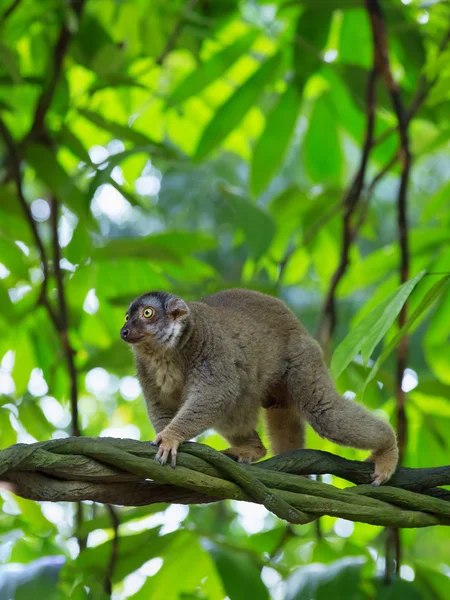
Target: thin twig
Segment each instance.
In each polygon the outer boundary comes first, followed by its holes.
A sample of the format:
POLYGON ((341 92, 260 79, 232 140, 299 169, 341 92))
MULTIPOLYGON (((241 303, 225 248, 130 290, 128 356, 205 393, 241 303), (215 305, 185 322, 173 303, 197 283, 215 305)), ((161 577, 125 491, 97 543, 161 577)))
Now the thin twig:
POLYGON ((348 267, 350 250, 352 244, 355 238, 356 232, 352 225, 352 218, 360 198, 364 183, 370 152, 372 148, 375 118, 376 86, 377 72, 374 67, 370 73, 367 90, 367 122, 365 138, 359 167, 349 188, 343 202, 345 209, 343 221, 341 256, 339 264, 332 277, 331 283, 323 305, 322 312, 316 335, 323 345, 327 347, 337 322, 335 297, 337 288, 348 267))
POLYGON ((119 536, 119 526, 120 524, 118 516, 113 506, 107 504, 106 506, 111 518, 113 533, 111 552, 104 582, 104 592, 110 597, 112 593, 112 581, 118 556, 119 536))
POLYGON ((54 273, 58 289, 59 317, 59 327, 58 329, 63 349, 66 357, 71 384, 70 401, 71 399, 72 427, 72 435, 77 436, 81 435, 80 430, 78 408, 78 376, 74 360, 75 352, 70 342, 68 331, 69 326, 68 321, 68 313, 66 301, 62 270, 60 265, 61 259, 61 254, 58 236, 59 204, 55 198, 51 199, 51 218, 52 240, 54 264, 54 273))
MULTIPOLYGON (((387 34, 384 16, 378 0, 365 0, 371 25, 377 67, 391 99, 398 123, 398 133, 400 141, 399 157, 401 164, 401 171, 400 182, 397 199, 397 222, 400 251, 400 280, 402 284, 409 279, 409 249, 407 207, 407 199, 409 179, 412 159, 410 150, 409 133, 409 123, 410 117, 401 98, 399 86, 393 77, 389 57, 387 34)), ((406 396, 402 387, 403 377, 407 364, 408 336, 404 335, 399 342, 397 352, 396 377, 396 400, 397 432, 399 451, 399 462, 401 463, 406 449, 408 425, 405 407, 406 396)), ((400 532, 394 530, 388 538, 386 552, 386 563, 385 578, 389 577, 389 566, 388 561, 390 538, 395 549, 395 573, 398 574, 401 566, 402 552, 400 532)), ((399 314, 398 321, 399 330, 403 327, 407 320, 407 303, 405 302, 399 314)), ((427 94, 420 89, 416 102, 413 106, 416 111, 427 94)))
MULTIPOLYGON (((44 124, 46 115, 51 105, 60 76, 65 56, 70 42, 72 38, 72 33, 65 22, 64 22, 52 54, 52 59, 47 69, 48 77, 48 85, 43 87, 42 91, 36 106, 33 122, 27 138, 41 138, 45 132, 44 124)), ((76 17, 80 20, 81 16, 86 0, 72 0, 71 6, 76 17)))
POLYGON ((194 9, 197 4, 199 0, 188 0, 188 1, 183 9, 183 14, 177 22, 174 28, 170 34, 166 43, 163 49, 160 54, 156 59, 155 64, 161 66, 171 51, 173 50, 185 24, 185 19, 186 13, 194 9))
POLYGON ((49 300, 47 295, 49 276, 48 259, 46 250, 39 233, 36 222, 32 215, 30 207, 25 198, 23 191, 23 186, 22 175, 20 166, 21 160, 18 154, 15 142, 5 123, 0 116, 0 132, 3 138, 9 154, 9 159, 12 176, 16 186, 18 200, 22 208, 25 218, 29 225, 39 253, 41 261, 43 276, 42 286, 39 301, 45 306, 50 317, 55 326, 59 327, 58 317, 49 300))
POLYGON ((14 0, 13 2, 3 14, 0 19, 0 26, 7 20, 20 4, 21 0, 14 0))
MULTIPOLYGON (((425 75, 420 76, 418 87, 407 113, 406 117, 408 122, 414 118, 426 99, 430 91, 438 81, 440 74, 439 72, 432 80, 428 80, 425 75)), ((398 131, 398 125, 386 130, 374 140, 374 146, 378 145, 384 142, 393 134, 398 131)), ((446 48, 450 40, 450 29, 443 38, 439 46, 438 52, 438 56, 442 54, 446 48)))

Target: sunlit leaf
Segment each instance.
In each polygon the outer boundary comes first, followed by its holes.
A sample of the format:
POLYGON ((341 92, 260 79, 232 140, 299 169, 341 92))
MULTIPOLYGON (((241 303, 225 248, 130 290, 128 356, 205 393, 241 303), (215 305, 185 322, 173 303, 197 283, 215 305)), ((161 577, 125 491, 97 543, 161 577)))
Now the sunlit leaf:
POLYGON ((215 562, 227 594, 230 600, 246 600, 250 598, 257 600, 268 600, 269 596, 267 589, 261 581, 259 570, 251 560, 249 556, 236 550, 231 550, 218 544, 208 543, 207 547, 215 562))
POLYGON ((267 186, 282 164, 293 136, 301 101, 301 96, 296 86, 288 86, 276 105, 267 117, 265 130, 255 146, 251 168, 250 187, 253 195, 258 196, 267 186))
POLYGON ((204 131, 199 142, 195 155, 195 159, 199 161, 203 159, 215 149, 242 120, 249 110, 257 101, 264 89, 272 80, 278 72, 283 56, 279 53, 265 61, 262 65, 219 109, 204 131))
POLYGON ((366 384, 373 380, 377 372, 381 365, 398 344, 401 339, 424 314, 447 288, 450 277, 450 275, 438 280, 425 296, 421 302, 407 320, 405 324, 399 332, 392 339, 383 350, 372 368, 366 381, 366 384))
POLYGON ((366 363, 373 350, 394 322, 402 307, 416 285, 426 273, 422 270, 417 276, 403 284, 382 302, 351 331, 336 349, 333 355, 331 363, 331 371, 336 379, 359 352, 363 353, 363 357, 366 363))
POLYGON ((313 181, 322 184, 325 182, 336 182, 340 180, 342 169, 342 154, 341 145, 336 116, 334 113, 334 108, 328 94, 323 94, 315 101, 309 122, 309 126, 306 133, 304 143, 304 161, 306 170, 313 181))
POLYGON ((235 42, 218 52, 191 73, 182 81, 177 86, 168 99, 168 104, 180 104, 193 95, 198 94, 211 83, 224 74, 241 56, 247 52, 257 37, 259 33, 258 31, 250 31, 235 42))
POLYGON ((42 180, 55 195, 57 199, 63 202, 76 214, 85 218, 89 217, 89 200, 77 186, 56 159, 54 153, 45 146, 36 144, 31 144, 26 147, 25 155, 28 162, 36 172, 38 178, 42 180))

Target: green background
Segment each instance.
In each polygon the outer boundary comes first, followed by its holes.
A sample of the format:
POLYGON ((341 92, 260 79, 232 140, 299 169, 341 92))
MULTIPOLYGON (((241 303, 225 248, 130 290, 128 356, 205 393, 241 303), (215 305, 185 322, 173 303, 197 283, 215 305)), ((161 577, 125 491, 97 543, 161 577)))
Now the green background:
MULTIPOLYGON (((413 164, 408 190, 409 278, 420 275, 405 295, 400 291, 397 203, 401 169, 396 115, 381 76, 377 81, 375 138, 353 223, 360 224, 336 293, 337 325, 328 331, 321 308, 342 255, 343 201, 358 168, 366 131, 366 88, 373 61, 372 32, 366 8, 361 0, 248 1, 222 0, 86 0, 3 0, 0 4, 0 318, 0 447, 71 435, 71 385, 76 378, 80 431, 87 436, 111 435, 149 440, 154 436, 137 383, 131 354, 118 336, 128 302, 144 291, 161 288, 190 300, 234 285, 259 290, 283 298, 313 335, 325 325, 324 346, 341 392, 397 423, 395 352, 389 343, 397 333, 396 316, 407 297, 409 315, 418 307, 417 321, 409 323, 410 341, 405 375, 407 435, 403 464, 414 468, 449 464, 450 398, 450 291, 443 274, 450 271, 450 51, 444 43, 450 29, 450 3, 436 0, 382 1, 389 38, 390 63, 407 111, 421 90, 427 90, 408 127, 413 164), (366 384, 370 369, 384 348, 388 349, 375 379, 366 384), (49 270, 44 284, 43 256, 32 230, 35 225, 49 270)), ((319 525, 287 526, 259 506, 228 501, 216 506, 158 506, 115 510, 120 521, 119 555, 112 575, 113 599, 301 600, 395 598, 447 600, 450 596, 450 537, 445 527, 401 532, 402 566, 387 586, 384 579, 387 532, 380 528, 323 516, 319 525)), ((33 503, 1 490, 0 598, 102 598, 113 533, 110 515, 102 506, 84 502, 81 523, 74 504, 33 503)), ((366 454, 321 440, 309 427, 306 445, 362 460, 366 454)), ((212 431, 198 439, 220 450, 227 443, 212 431)), ((344 487, 344 481, 325 476, 323 481, 344 487)))

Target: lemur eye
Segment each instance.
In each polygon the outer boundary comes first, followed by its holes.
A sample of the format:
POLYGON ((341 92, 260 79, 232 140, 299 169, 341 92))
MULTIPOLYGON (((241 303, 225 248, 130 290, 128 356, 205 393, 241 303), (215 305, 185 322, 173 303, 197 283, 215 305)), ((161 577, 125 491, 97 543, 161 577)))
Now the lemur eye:
POLYGON ((143 316, 148 319, 152 318, 155 312, 152 308, 148 307, 146 308, 145 308, 143 312, 143 316))
POLYGON ((129 316, 128 312, 125 316, 125 321, 128 321, 129 317, 129 316))

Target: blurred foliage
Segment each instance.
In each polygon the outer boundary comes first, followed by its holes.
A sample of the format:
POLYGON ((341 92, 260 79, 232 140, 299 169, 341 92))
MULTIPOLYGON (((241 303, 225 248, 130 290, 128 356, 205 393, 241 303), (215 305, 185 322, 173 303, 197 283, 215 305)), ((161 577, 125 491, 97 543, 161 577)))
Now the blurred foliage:
MULTIPOLYGON (((244 1, 80 0, 1 0, 0 5, 0 114, 14 141, 22 172, 24 194, 51 265, 47 291, 51 307, 58 303, 50 213, 51 199, 59 203, 58 241, 67 307, 68 335, 78 376, 81 430, 86 436, 113 435, 151 440, 154 435, 134 376, 132 357, 118 335, 128 301, 145 290, 164 289, 191 299, 231 286, 245 286, 284 298, 313 334, 319 320, 321 300, 339 261, 344 193, 358 164, 365 130, 365 90, 373 56, 370 26, 362 0, 244 1), (39 101, 46 107, 42 124, 34 125, 39 101)), ((437 0, 384 0, 392 66, 404 101, 409 107, 423 77, 436 82, 410 125, 414 164, 408 200, 411 253, 410 282, 399 290, 396 208, 399 168, 395 162, 375 189, 357 243, 351 247, 350 264, 337 290, 339 322, 332 343, 340 348, 332 362, 340 390, 362 395, 370 409, 383 411, 395 422, 392 341, 397 333, 395 318, 407 297, 416 318, 408 323, 411 339, 405 383, 409 429, 405 465, 418 467, 448 464, 450 419, 450 289, 434 274, 450 271, 450 50, 440 48, 449 28, 450 4, 437 0), (368 369, 378 357, 376 382, 368 369)), ((112 577, 114 599, 254 599, 397 598, 447 600, 450 596, 449 536, 445 529, 402 532, 404 562, 398 579, 383 585, 384 531, 370 526, 323 517, 320 537, 315 526, 287 527, 259 507, 227 503, 187 508, 159 506, 116 510, 121 524, 117 559, 112 577)), ((63 341, 42 301, 43 261, 20 203, 8 146, 0 136, 0 446, 70 435, 70 378, 63 341)), ((84 522, 76 524, 72 505, 35 504, 1 491, 0 598, 101 598, 113 544, 112 524, 104 507, 84 503, 84 522), (75 536, 87 537, 87 548, 80 552, 75 536)), ((396 119, 389 98, 380 82, 376 126, 377 143, 369 162, 369 182, 397 151, 396 119)), ((308 430, 308 445, 360 459, 364 453, 337 447, 308 430)), ((199 439, 219 449, 227 445, 218 435, 208 432, 199 439)))

